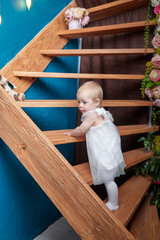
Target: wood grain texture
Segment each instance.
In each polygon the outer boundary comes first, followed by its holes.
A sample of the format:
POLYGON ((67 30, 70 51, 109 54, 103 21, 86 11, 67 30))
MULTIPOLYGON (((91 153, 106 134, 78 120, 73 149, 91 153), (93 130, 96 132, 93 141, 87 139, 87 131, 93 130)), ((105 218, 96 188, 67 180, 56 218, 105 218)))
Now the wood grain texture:
MULTIPOLYGON (((138 148, 140 149, 131 150, 123 153, 124 158, 126 166, 125 170, 139 163, 152 157, 155 154, 151 151, 147 151, 143 148, 138 148)), ((78 164, 80 165, 75 165, 74 168, 80 175, 85 181, 87 184, 92 185, 93 183, 93 182, 90 169, 89 162, 85 162, 87 163, 78 164)))
POLYGON ((127 32, 143 31, 146 25, 147 25, 151 28, 153 28, 155 27, 155 23, 151 22, 147 23, 143 21, 141 21, 137 22, 125 23, 110 25, 94 27, 88 27, 80 29, 70 30, 62 30, 58 32, 58 35, 67 38, 71 39, 87 37, 103 35, 110 34, 124 33, 127 32))
POLYGON ((56 33, 62 29, 67 29, 66 25, 62 19, 64 18, 64 13, 66 9, 72 6, 76 6, 74 1, 73 1, 64 9, 45 27, 19 52, 8 64, 1 69, 0 73, 17 87, 16 91, 19 92, 25 92, 32 84, 32 83, 36 80, 31 78, 26 81, 23 77, 20 82, 20 80, 14 76, 13 71, 42 71, 42 73, 52 59, 51 57, 41 55, 40 52, 41 49, 52 49, 56 48, 57 49, 62 48, 67 44, 68 40, 63 38, 60 38, 56 33))
POLYGON ((150 202, 151 198, 150 196, 148 197, 146 197, 131 220, 129 229, 131 233, 135 236, 136 240, 143 240, 141 239, 150 240, 159 240, 160 238, 160 223, 159 219, 156 205, 154 205, 150 206, 150 202))
POLYGON ((144 77, 144 75, 123 74, 95 74, 89 73, 91 74, 85 73, 62 73, 44 72, 34 72, 14 71, 14 76, 16 77, 25 78, 28 82, 30 79, 31 78, 66 78, 83 79, 120 79, 125 80, 127 79, 132 80, 130 79, 137 80, 142 80, 144 77))
POLYGON ((46 137, 27 115, 6 92, 1 86, 0 88, 0 110, 1 114, 0 121, 0 127, 1 137, 3 140, 17 157, 51 200, 57 207, 82 239, 87 240, 93 240, 97 239, 102 240, 106 239, 111 240, 117 239, 124 240, 130 240, 134 238, 122 224, 107 208, 96 194, 85 182, 56 148, 46 137))
POLYGON ((145 6, 148 4, 148 0, 120 0, 118 1, 114 1, 112 2, 87 9, 89 13, 91 20, 90 20, 91 22, 103 19, 116 15, 132 10, 137 8, 145 6))
MULTIPOLYGON (((44 133, 49 140, 50 138, 50 140, 54 145, 63 144, 76 142, 80 142, 85 141, 85 136, 77 137, 73 137, 65 135, 64 136, 64 132, 69 131, 69 129, 65 130, 61 130, 51 131, 44 131, 44 133)), ((143 124, 141 125, 134 125, 118 126, 118 131, 119 129, 120 136, 136 134, 150 132, 155 130, 159 130, 159 126, 151 126, 151 127, 147 125, 143 124)))
MULTIPOLYGON (((78 107, 78 105, 77 100, 26 100, 24 101, 18 101, 17 104, 21 107, 78 107)), ((102 106, 105 107, 127 107, 134 106, 132 107, 139 106, 153 106, 153 105, 152 101, 134 100, 103 100, 102 102, 102 106)))
POLYGON ((40 52, 42 55, 53 56, 51 57, 58 56, 56 57, 61 56, 96 56, 113 55, 132 55, 141 54, 145 55, 148 54, 152 54, 156 51, 152 48, 145 49, 143 48, 138 48, 134 49, 68 49, 53 49, 45 50, 45 49, 40 51, 40 52))
MULTIPOLYGON (((150 177, 144 177, 140 175, 138 177, 134 176, 127 180, 124 184, 120 186, 119 191, 119 208, 118 210, 113 212, 114 215, 122 222, 124 226, 128 226, 127 225, 131 219, 138 207, 142 201, 145 195, 152 183, 152 178, 150 177)), ((103 201, 106 203, 107 201, 107 199, 103 201)))

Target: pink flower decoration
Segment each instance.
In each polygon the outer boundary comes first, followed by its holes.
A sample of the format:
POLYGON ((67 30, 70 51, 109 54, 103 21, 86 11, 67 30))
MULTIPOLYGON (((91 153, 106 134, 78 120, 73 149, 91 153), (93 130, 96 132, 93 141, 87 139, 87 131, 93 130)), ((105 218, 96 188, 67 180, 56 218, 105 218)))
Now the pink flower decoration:
POLYGON ((86 26, 89 22, 90 21, 90 17, 87 15, 85 15, 81 21, 82 26, 86 26))
POLYGON ((75 19, 82 19, 84 13, 82 8, 78 7, 74 9, 73 16, 75 19))
POLYGON ((153 93, 152 89, 147 89, 146 87, 145 92, 145 93, 148 97, 149 98, 151 99, 153 97, 153 93))
POLYGON ((160 4, 158 4, 154 9, 154 13, 156 14, 160 14, 160 4))
POLYGON ((64 21, 65 21, 69 28, 70 29, 77 29, 81 28, 89 23, 90 20, 89 13, 85 8, 76 7, 78 8, 70 8, 66 10, 64 15, 65 15, 64 21))
POLYGON ((156 69, 157 70, 152 70, 150 74, 149 73, 150 80, 154 82, 158 82, 160 79, 160 70, 156 69))
POLYGON ((154 184, 160 185, 160 181, 154 181, 154 184))
POLYGON ((153 89, 153 94, 156 99, 160 99, 160 85, 156 87, 153 89))
POLYGON ((160 35, 158 34, 156 34, 152 40, 152 44, 155 49, 160 48, 160 35))
POLYGON ((156 7, 159 3, 159 0, 151 0, 151 5, 152 7, 156 7))
POLYGON ((156 107, 160 107, 160 99, 155 99, 157 100, 153 101, 153 105, 158 106, 156 107))
POLYGON ((71 9, 67 9, 65 12, 65 18, 67 22, 71 21, 73 17, 73 14, 74 8, 69 8, 71 9))
POLYGON ((160 68, 160 57, 157 53, 153 58, 152 56, 151 62, 156 68, 160 68))

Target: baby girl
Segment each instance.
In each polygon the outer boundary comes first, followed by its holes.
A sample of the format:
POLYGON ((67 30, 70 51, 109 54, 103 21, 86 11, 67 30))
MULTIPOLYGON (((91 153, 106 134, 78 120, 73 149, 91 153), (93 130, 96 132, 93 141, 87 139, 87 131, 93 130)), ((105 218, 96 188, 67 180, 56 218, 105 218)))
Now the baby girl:
POLYGON ((94 185, 104 184, 106 188, 108 195, 108 201, 106 205, 111 211, 119 209, 118 202, 118 189, 117 185, 114 180, 114 178, 124 174, 125 163, 123 157, 121 149, 121 143, 119 133, 116 126, 112 123, 114 121, 110 112, 101 107, 103 96, 103 91, 101 87, 97 82, 90 81, 83 84, 79 89, 77 93, 78 107, 82 115, 82 119, 81 117, 82 124, 73 130, 64 134, 76 137, 86 134, 86 141, 88 157, 92 176, 94 185))

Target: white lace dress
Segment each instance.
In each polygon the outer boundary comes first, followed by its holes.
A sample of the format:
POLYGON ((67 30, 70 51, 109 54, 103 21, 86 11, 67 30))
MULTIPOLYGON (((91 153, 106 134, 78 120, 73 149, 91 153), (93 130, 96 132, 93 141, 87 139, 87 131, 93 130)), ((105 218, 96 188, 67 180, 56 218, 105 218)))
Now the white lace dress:
POLYGON ((102 124, 97 126, 93 126, 87 131, 86 136, 86 140, 88 157, 92 176, 94 184, 94 185, 98 185, 103 183, 109 180, 113 180, 116 177, 120 176, 121 174, 125 174, 124 170, 125 166, 125 164, 121 149, 121 142, 119 134, 117 127, 113 124, 112 120, 112 116, 109 111, 105 111, 105 110, 106 109, 102 108, 95 109, 97 110, 87 112, 82 115, 81 121, 83 122, 85 118, 88 114, 92 113, 95 111, 98 115, 102 115, 104 118, 104 120, 102 124))

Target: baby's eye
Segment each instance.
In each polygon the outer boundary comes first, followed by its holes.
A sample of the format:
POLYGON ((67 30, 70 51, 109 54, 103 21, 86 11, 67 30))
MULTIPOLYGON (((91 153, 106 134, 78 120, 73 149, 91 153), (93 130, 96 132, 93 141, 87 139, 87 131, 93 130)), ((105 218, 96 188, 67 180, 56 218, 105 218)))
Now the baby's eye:
POLYGON ((84 101, 83 104, 84 104, 88 103, 84 101))

